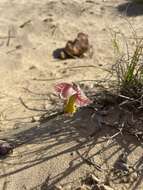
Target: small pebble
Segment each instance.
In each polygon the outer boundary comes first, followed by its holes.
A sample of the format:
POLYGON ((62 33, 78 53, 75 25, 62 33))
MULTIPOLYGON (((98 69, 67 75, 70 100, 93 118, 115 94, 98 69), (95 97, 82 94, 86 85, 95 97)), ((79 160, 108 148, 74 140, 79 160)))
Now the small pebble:
POLYGON ((16 48, 17 49, 21 49, 22 47, 22 45, 16 45, 15 49, 16 48))
POLYGON ((33 65, 29 67, 29 70, 37 69, 35 68, 37 67, 33 65))
POLYGON ((70 154, 72 157, 74 155, 72 151, 70 154))
POLYGON ((53 18, 45 18, 44 20, 43 18, 43 22, 53 22, 53 18))

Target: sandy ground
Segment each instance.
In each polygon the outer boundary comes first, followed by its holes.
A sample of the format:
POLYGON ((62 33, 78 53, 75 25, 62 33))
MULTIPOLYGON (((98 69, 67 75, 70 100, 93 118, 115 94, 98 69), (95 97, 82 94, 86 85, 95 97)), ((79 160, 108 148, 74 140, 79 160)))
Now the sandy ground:
MULTIPOLYGON (((0 0, 0 77, 1 81, 0 86, 0 123, 1 131, 0 135, 1 139, 9 139, 17 145, 12 155, 6 159, 0 161, 0 189, 11 190, 23 190, 50 189, 53 184, 63 184, 67 183, 71 185, 79 183, 79 178, 83 176, 89 171, 94 170, 82 162, 76 150, 83 152, 87 147, 79 144, 88 137, 82 132, 90 129, 86 128, 80 133, 78 129, 79 125, 75 127, 63 118, 55 119, 43 124, 36 122, 31 124, 31 117, 42 113, 39 111, 26 109, 19 100, 20 96, 28 106, 34 109, 52 109, 56 107, 51 103, 49 93, 53 92, 53 87, 55 83, 63 81, 72 82, 80 82, 93 86, 93 80, 103 79, 106 74, 103 69, 110 67, 114 60, 111 38, 110 28, 118 31, 122 31, 127 39, 133 35, 129 24, 128 19, 138 34, 142 35, 143 28, 142 24, 143 14, 143 10, 142 6, 133 8, 132 4, 128 12, 126 13, 127 1, 123 0, 95 0, 91 1, 81 0, 41 0, 20 0, 0 0), (78 32, 82 31, 88 34, 90 43, 93 45, 94 53, 92 58, 66 60, 56 60, 53 56, 53 51, 64 46, 67 40, 74 39, 78 32), (47 185, 44 183, 47 178, 47 185)), ((121 142, 113 146, 109 151, 105 151, 105 157, 111 154, 112 156, 107 159, 112 163, 118 155, 125 148, 121 142)), ((102 165, 102 158, 97 152, 103 148, 107 144, 97 142, 90 145, 95 147, 89 153, 95 155, 95 160, 102 165)), ((133 190, 143 189, 143 185, 140 178, 136 185, 113 186, 117 189, 135 189, 133 190)), ((131 156, 134 161, 138 160, 142 152, 142 148, 138 145, 132 152, 131 156)), ((101 179, 103 175, 99 172, 101 179)))

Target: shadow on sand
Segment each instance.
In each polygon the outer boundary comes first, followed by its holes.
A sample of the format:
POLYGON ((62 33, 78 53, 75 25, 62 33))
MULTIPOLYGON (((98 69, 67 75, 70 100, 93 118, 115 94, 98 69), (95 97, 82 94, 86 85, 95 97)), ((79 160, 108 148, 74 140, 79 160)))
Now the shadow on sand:
POLYGON ((121 4, 117 7, 117 9, 120 13, 124 13, 126 16, 133 17, 143 15, 143 4, 139 4, 131 2, 127 3, 121 4))
MULTIPOLYGON (((5 139, 9 139, 16 147, 15 152, 17 148, 22 146, 26 148, 22 152, 23 161, 19 161, 19 155, 15 156, 15 165, 19 166, 15 169, 11 163, 11 168, 5 169, 5 172, 0 174, 0 179, 10 176, 45 162, 51 162, 54 158, 58 159, 61 156, 67 154, 76 154, 76 158, 74 157, 72 161, 69 161, 69 167, 64 169, 66 170, 61 173, 57 174, 49 174, 44 182, 40 185, 30 189, 31 190, 45 190, 46 188, 51 189, 58 183, 63 179, 71 174, 78 169, 81 165, 86 164, 95 169, 95 171, 106 175, 105 177, 110 176, 112 171, 110 169, 118 159, 120 154, 126 153, 128 157, 134 152, 142 146, 135 137, 127 133, 125 134, 119 133, 118 135, 114 135, 119 131, 116 127, 108 125, 103 124, 103 116, 91 108, 83 108, 72 117, 68 117, 64 115, 56 115, 52 117, 47 116, 44 120, 42 119, 39 124, 35 123, 31 124, 21 127, 21 123, 19 123, 19 128, 15 130, 13 134, 1 134, 0 137, 5 136, 5 139), (30 145, 33 144, 35 148, 27 148, 27 145, 30 145), (100 158, 100 163, 97 163, 93 160, 99 160, 96 158, 100 158), (107 172, 102 172, 104 167, 107 172), (70 144, 70 146, 65 146, 66 144, 70 144), (62 149, 58 148, 62 146, 64 147, 62 149), (114 137, 112 138, 106 138, 108 137, 114 137)), ((119 119, 119 114, 116 109, 113 108, 107 113, 111 113, 106 116, 107 120, 113 123, 119 119)), ((131 182, 129 189, 132 190, 137 190, 138 186, 139 186, 143 179, 143 175, 139 174, 137 179, 131 182)), ((133 159, 131 164, 135 166, 136 170, 140 169, 143 161, 143 157, 139 154, 138 158, 134 162, 133 159)), ((10 163, 14 158, 8 157, 5 162, 10 163)), ((3 164, 5 161, 3 159, 3 164)))

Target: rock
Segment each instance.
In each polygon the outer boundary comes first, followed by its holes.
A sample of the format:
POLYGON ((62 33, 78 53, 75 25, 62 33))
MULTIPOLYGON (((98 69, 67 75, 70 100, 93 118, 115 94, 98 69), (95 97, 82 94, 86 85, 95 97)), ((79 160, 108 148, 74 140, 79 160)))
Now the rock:
POLYGON ((0 156, 4 156, 13 152, 13 150, 14 146, 9 143, 5 142, 4 142, 0 144, 0 156))
POLYGON ((114 189, 106 185, 100 185, 100 190, 112 190, 114 189))
POLYGON ((79 57, 83 56, 84 53, 88 51, 89 48, 88 35, 83 33, 78 33, 77 38, 73 41, 68 41, 64 50, 69 56, 75 56, 79 57))
POLYGON ((80 57, 84 57, 85 53, 87 53, 90 49, 90 47, 88 39, 88 35, 84 33, 81 32, 77 34, 77 36, 74 41, 69 40, 66 44, 64 48, 63 48, 61 52, 60 50, 60 54, 59 58, 63 59, 72 58, 80 57))

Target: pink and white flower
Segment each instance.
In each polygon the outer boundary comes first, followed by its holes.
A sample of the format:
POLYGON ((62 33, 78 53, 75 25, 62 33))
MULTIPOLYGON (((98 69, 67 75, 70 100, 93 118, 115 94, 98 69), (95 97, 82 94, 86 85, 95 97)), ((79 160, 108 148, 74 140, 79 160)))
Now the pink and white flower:
POLYGON ((68 98, 74 94, 76 94, 76 105, 79 107, 85 106, 91 103, 91 101, 84 93, 78 85, 74 83, 70 84, 71 83, 66 83, 62 82, 64 83, 60 83, 56 85, 55 86, 55 90, 57 94, 58 95, 59 95, 61 99, 65 100, 70 99, 68 98))

